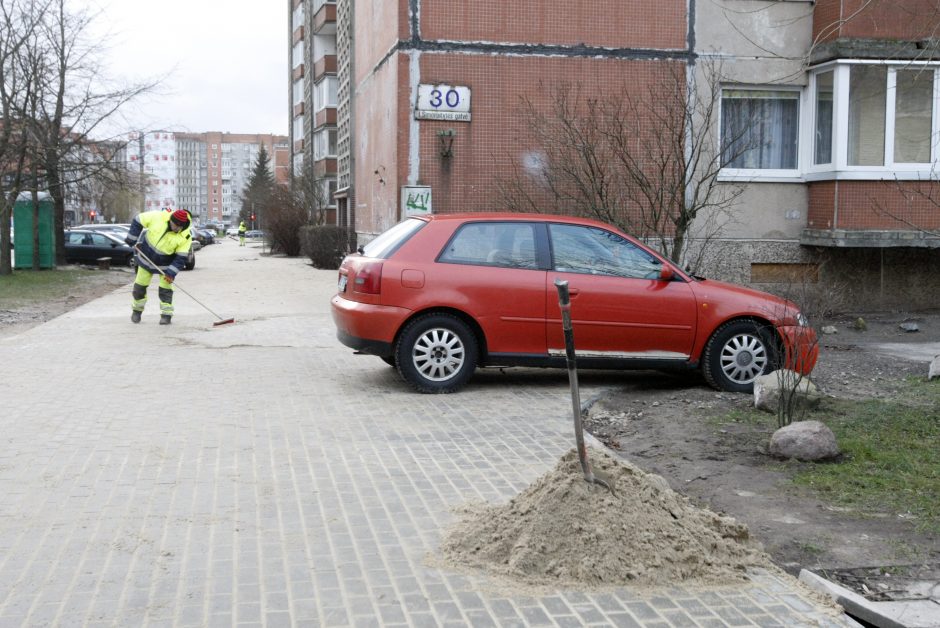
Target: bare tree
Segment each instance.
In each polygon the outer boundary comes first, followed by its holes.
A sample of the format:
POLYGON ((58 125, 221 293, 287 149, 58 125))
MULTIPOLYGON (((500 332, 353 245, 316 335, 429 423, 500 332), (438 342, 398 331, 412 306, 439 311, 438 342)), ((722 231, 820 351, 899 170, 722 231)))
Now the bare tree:
POLYGON ((696 267, 707 243, 730 218, 730 211, 744 188, 738 184, 718 182, 720 168, 750 148, 746 127, 738 129, 720 145, 718 138, 720 91, 719 66, 707 61, 697 68, 677 62, 666 64, 663 78, 642 91, 625 83, 613 97, 598 98, 584 95, 586 90, 562 84, 550 89, 550 109, 545 113, 528 96, 521 99, 520 118, 528 122, 519 143, 536 147, 520 161, 514 159, 507 175, 496 179, 501 201, 509 210, 537 212, 551 211, 599 218, 651 242, 673 261, 696 267), (688 258, 687 242, 692 235, 701 242, 694 260, 688 258), (686 72, 698 72, 692 81, 686 72))
POLYGON ((43 13, 37 46, 46 57, 45 64, 50 70, 40 92, 40 108, 35 120, 36 138, 42 149, 41 165, 46 186, 54 201, 54 220, 57 263, 64 263, 64 222, 66 187, 112 166, 110 158, 95 160, 92 166, 81 158, 91 142, 90 135, 97 132, 127 104, 155 87, 155 81, 131 84, 111 83, 106 79, 99 57, 101 50, 100 43, 92 39, 89 30, 95 16, 87 11, 70 12, 66 7, 66 0, 51 0, 50 5, 43 13))
POLYGON ((12 271, 10 260, 10 233, 9 228, 13 207, 26 183, 26 170, 30 163, 31 130, 28 118, 30 103, 35 101, 35 96, 38 89, 38 77, 33 73, 29 62, 30 50, 40 23, 40 18, 48 3, 31 0, 2 0, 0 4, 0 275, 9 275, 12 271))

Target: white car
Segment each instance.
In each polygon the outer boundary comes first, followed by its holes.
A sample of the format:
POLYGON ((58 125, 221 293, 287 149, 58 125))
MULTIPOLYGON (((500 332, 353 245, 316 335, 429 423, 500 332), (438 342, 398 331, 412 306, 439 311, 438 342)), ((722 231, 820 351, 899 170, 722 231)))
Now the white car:
POLYGON ((238 227, 229 227, 225 232, 226 236, 237 236, 238 234, 238 227))

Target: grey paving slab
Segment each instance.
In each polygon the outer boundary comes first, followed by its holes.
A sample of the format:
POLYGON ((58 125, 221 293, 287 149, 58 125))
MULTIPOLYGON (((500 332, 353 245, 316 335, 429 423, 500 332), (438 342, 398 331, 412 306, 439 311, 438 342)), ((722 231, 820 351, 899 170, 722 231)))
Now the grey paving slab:
MULTIPOLYGON (((610 590, 557 590, 531 595, 503 591, 484 575, 450 573, 429 561, 457 506, 469 500, 506 501, 552 467, 572 445, 568 380, 565 371, 524 370, 480 373, 463 393, 445 396, 412 394, 379 359, 354 355, 336 341, 328 305, 337 273, 314 269, 303 260, 263 257, 258 247, 239 248, 228 242, 203 249, 197 270, 181 274, 178 283, 222 316, 235 316, 236 324, 212 328, 213 317, 178 291, 173 325, 158 327, 156 309, 147 310, 140 326, 129 323, 130 290, 119 290, 25 333, 0 340, 3 409, 0 415, 0 626, 268 626, 847 625, 790 577, 756 571, 745 584, 728 589, 610 590)), ((583 400, 617 384, 618 374, 585 373, 580 377, 583 400)))

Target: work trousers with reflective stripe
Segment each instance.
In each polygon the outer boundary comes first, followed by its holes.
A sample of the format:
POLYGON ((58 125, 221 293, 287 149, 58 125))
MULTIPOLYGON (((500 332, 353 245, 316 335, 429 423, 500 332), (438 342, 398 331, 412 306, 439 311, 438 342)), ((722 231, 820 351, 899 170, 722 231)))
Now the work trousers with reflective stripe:
MULTIPOLYGON (((139 265, 132 291, 133 300, 132 305, 132 310, 143 312, 147 300, 146 293, 154 274, 139 265)), ((158 294, 160 301, 160 307, 161 315, 165 315, 172 316, 174 311, 172 303, 173 297, 173 286, 161 274, 158 286, 158 294)))

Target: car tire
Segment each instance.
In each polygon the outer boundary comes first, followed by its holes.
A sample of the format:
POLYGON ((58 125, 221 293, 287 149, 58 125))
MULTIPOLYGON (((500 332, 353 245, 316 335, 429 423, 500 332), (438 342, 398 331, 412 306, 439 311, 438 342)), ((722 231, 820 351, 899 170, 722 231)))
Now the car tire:
POLYGON ((388 365, 394 368, 398 365, 396 365, 395 357, 393 356, 388 356, 386 357, 380 357, 380 359, 388 365))
POLYGON ((418 391, 424 393, 447 393, 456 392, 468 382, 476 367, 478 352, 476 339, 470 328, 458 318, 450 314, 428 314, 410 322, 401 334, 396 347, 397 368, 402 377, 418 391))
POLYGON ((776 369, 778 351, 773 340, 772 332, 767 326, 753 321, 738 320, 728 322, 716 329, 707 343, 702 358, 702 372, 709 385, 716 389, 731 392, 752 392, 754 382, 758 377, 776 369))
POLYGON ((126 264, 129 268, 136 268, 137 264, 136 261, 136 257, 134 254, 130 254, 127 259, 126 264))
POLYGON ((184 266, 184 270, 185 270, 189 271, 194 269, 196 263, 195 258, 195 256, 193 256, 190 262, 189 259, 186 264, 184 266))

